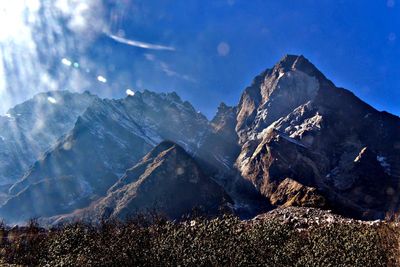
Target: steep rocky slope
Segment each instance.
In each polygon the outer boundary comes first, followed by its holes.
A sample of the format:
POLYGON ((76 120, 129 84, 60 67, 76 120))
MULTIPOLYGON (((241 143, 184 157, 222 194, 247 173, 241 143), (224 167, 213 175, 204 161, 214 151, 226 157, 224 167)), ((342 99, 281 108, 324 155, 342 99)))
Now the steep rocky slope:
POLYGON ((32 164, 48 149, 62 136, 72 129, 77 119, 86 109, 92 102, 97 97, 86 92, 81 94, 64 91, 56 91, 46 93, 38 94, 31 99, 10 109, 4 117, 0 117, 0 184, 4 185, 14 182, 21 177, 28 168, 32 164))
POLYGON ((272 205, 253 185, 249 180, 244 179, 235 167, 235 161, 240 152, 239 138, 235 129, 237 122, 236 113, 237 115, 237 107, 230 107, 223 103, 221 103, 214 118, 210 121, 211 129, 205 135, 194 155, 197 161, 206 174, 211 177, 221 185, 234 200, 233 211, 242 218, 250 218, 260 213, 271 209, 272 205))
MULTIPOLYGON (((92 200, 104 195, 107 191, 127 169, 136 163, 157 144, 163 140, 172 140, 182 145, 187 151, 194 151, 202 137, 208 129, 208 122, 206 118, 195 110, 188 102, 183 102, 175 93, 165 94, 160 94, 144 91, 120 100, 95 100, 82 116, 77 121, 73 130, 38 161, 32 167, 23 178, 11 187, 10 192, 13 196, 0 210, 1 216, 7 216, 9 211, 16 207, 36 205, 36 202, 28 204, 22 196, 33 194, 28 192, 35 189, 35 184, 42 181, 53 180, 55 184, 60 177, 69 177, 78 182, 79 186, 66 189, 56 187, 44 189, 39 197, 45 199, 54 195, 59 191, 72 190, 67 194, 70 198, 58 204, 64 207, 62 211, 71 211, 89 204, 92 200), (78 194, 82 191, 87 192, 86 194, 78 194)), ((26 213, 20 212, 20 217, 28 217, 26 213)), ((33 214, 41 217, 41 213, 33 214)), ((32 211, 37 209, 32 207, 32 211)))
POLYGON ((72 129, 76 120, 97 97, 88 93, 81 94, 64 91, 55 91, 46 93, 38 94, 31 99, 10 109, 4 117, 0 117, 0 184, 6 184, 14 182, 23 175, 23 174, 36 159, 56 142, 58 138, 65 134, 72 129))
POLYGON ((269 198, 272 202, 281 205, 309 205, 322 207, 327 205, 346 215, 365 218, 383 218, 387 212, 398 209, 400 153, 400 118, 384 112, 379 112, 362 101, 346 89, 338 88, 302 56, 286 56, 277 65, 259 75, 243 93, 238 108, 236 129, 238 133, 241 151, 236 164, 242 175, 256 186, 262 194, 269 198), (303 195, 300 199, 298 194, 303 195))
POLYGON ((88 208, 74 212, 75 213, 57 218, 56 222, 67 221, 75 219, 83 219, 91 221, 101 218, 105 219, 112 218, 124 219, 129 216, 139 212, 157 211, 173 219, 180 219, 183 215, 191 213, 196 208, 201 209, 210 215, 217 214, 220 208, 227 205, 231 201, 229 197, 219 185, 204 174, 195 161, 190 155, 186 153, 182 147, 170 141, 164 141, 157 146, 150 152, 136 165, 125 173, 108 191, 106 196, 93 204, 88 208))
POLYGON ((235 131, 236 121, 236 107, 230 107, 223 103, 221 103, 214 118, 210 121, 211 127, 211 131, 208 131, 201 143, 200 147, 196 152, 196 156, 200 159, 206 161, 209 166, 213 166, 215 170, 219 170, 223 172, 229 172, 232 170, 235 160, 240 152, 240 148, 238 144, 238 137, 235 131))

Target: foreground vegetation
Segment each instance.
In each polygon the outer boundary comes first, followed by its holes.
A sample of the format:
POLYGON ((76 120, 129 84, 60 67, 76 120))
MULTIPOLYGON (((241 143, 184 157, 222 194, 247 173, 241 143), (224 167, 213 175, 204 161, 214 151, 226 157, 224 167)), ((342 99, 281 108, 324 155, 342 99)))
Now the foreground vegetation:
POLYGON ((1 255, 3 264, 12 264, 34 266, 205 266, 386 266, 395 266, 398 255, 398 231, 396 226, 389 224, 334 223, 324 223, 303 228, 274 219, 243 222, 229 214, 216 219, 191 218, 184 222, 176 223, 156 217, 139 216, 124 223, 118 222, 108 222, 95 226, 79 223, 48 230, 41 229, 33 221, 27 227, 9 229, 2 227, 1 255))

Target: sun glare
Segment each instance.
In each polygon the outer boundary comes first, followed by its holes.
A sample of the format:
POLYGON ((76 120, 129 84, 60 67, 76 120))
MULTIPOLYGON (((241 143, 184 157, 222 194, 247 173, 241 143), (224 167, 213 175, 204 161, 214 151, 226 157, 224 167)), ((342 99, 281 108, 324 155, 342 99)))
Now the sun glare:
POLYGON ((29 24, 34 22, 37 18, 35 14, 40 8, 40 0, 27 0, 23 1, 0 1, 0 42, 14 42, 24 38, 30 31, 29 24))

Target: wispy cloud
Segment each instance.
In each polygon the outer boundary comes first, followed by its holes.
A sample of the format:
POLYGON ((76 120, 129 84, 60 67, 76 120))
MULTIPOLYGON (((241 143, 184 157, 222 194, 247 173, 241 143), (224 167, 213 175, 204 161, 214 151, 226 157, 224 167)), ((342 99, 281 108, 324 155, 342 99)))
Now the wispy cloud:
POLYGON ((196 82, 193 78, 188 75, 179 73, 175 71, 166 63, 160 60, 159 65, 161 69, 167 76, 171 77, 175 77, 191 82, 196 82))
POLYGON ((156 58, 156 56, 152 54, 146 54, 144 55, 147 60, 151 62, 154 62, 157 67, 165 74, 169 77, 174 77, 191 82, 196 82, 196 80, 190 76, 185 74, 178 73, 177 71, 173 70, 171 66, 165 62, 156 58))
POLYGON ((141 48, 146 49, 156 50, 160 50, 175 51, 175 47, 161 45, 148 43, 130 39, 128 39, 118 36, 109 33, 105 33, 106 35, 117 42, 132 46, 141 48))

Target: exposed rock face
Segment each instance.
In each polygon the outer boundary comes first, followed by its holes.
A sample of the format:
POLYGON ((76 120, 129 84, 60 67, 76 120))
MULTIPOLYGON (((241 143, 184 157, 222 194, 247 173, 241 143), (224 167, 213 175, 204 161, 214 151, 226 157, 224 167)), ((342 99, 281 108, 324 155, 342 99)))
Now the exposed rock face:
MULTIPOLYGON (((271 202, 283 205, 300 204, 299 200, 289 197, 291 193, 286 197, 288 178, 301 185, 303 194, 307 195, 306 200, 316 194, 327 200, 328 204, 338 211, 347 215, 366 218, 383 217, 385 212, 398 208, 398 200, 394 192, 399 192, 400 138, 400 119, 387 113, 378 111, 363 102, 347 90, 335 87, 333 83, 326 79, 308 60, 301 56, 286 56, 272 69, 257 77, 252 86, 248 87, 243 94, 238 109, 236 129, 240 138, 241 151, 236 164, 242 175, 253 183, 271 202), (280 195, 277 202, 276 194, 280 195)), ((309 205, 309 201, 304 202, 309 205)))
MULTIPOLYGON (((159 94, 145 91, 120 100, 106 100, 96 99, 81 117, 77 121, 72 131, 43 156, 43 158, 36 162, 23 178, 11 187, 9 194, 13 195, 0 210, 0 215, 7 216, 5 212, 10 207, 22 206, 26 205, 25 199, 21 197, 21 192, 34 190, 34 184, 47 180, 56 180, 62 177, 70 177, 86 187, 90 193, 86 194, 78 194, 77 187, 66 188, 72 196, 79 196, 76 200, 63 202, 64 211, 71 211, 77 208, 81 208, 98 198, 104 195, 107 191, 127 169, 135 164, 157 144, 163 140, 172 140, 182 145, 189 151, 197 149, 199 141, 208 129, 209 124, 206 118, 200 114, 187 102, 183 102, 175 93, 167 94, 159 94)), ((41 198, 46 199, 61 189, 55 187, 42 190, 41 198)), ((21 212, 21 216, 27 215, 21 212)), ((33 194, 27 192, 23 194, 33 194)))
POLYGON ((305 186, 289 178, 285 178, 279 185, 270 196, 271 204, 277 206, 287 207, 290 206, 311 207, 315 207, 324 208, 326 204, 324 198, 319 194, 315 188, 311 187, 305 186))
POLYGON ((58 221, 71 220, 75 218, 83 218, 90 221, 100 219, 116 218, 123 219, 138 212, 158 211, 170 218, 177 219, 186 214, 192 212, 194 208, 201 208, 209 214, 218 214, 220 206, 224 206, 231 201, 229 197, 220 186, 211 179, 205 175, 191 156, 185 152, 183 148, 173 142, 165 141, 157 146, 140 161, 137 165, 130 169, 118 180, 116 184, 109 189, 106 196, 87 208, 66 216, 61 216, 58 221))
POLYGON ((387 224, 386 222, 379 220, 371 221, 367 221, 357 220, 349 218, 343 217, 334 213, 330 210, 322 210, 317 208, 301 207, 279 207, 267 213, 261 214, 257 216, 252 220, 246 222, 251 223, 255 223, 266 220, 271 220, 278 221, 283 224, 291 225, 295 227, 299 230, 313 229, 314 228, 322 225, 343 224, 351 224, 371 226, 377 226, 387 224))
POLYGON ((237 112, 236 107, 230 107, 223 103, 222 102, 218 108, 216 116, 211 120, 210 124, 211 128, 200 142, 200 145, 195 154, 198 159, 206 163, 205 169, 213 168, 208 172, 218 172, 227 173, 232 172, 235 161, 240 151, 240 147, 238 143, 238 138, 235 129, 237 123, 236 118, 236 114, 237 112))
POLYGON ((77 119, 97 97, 88 93, 81 94, 64 91, 55 91, 37 95, 25 102, 16 106, 8 111, 5 117, 0 117, 0 185, 13 183, 22 176, 41 154, 51 147, 59 138, 70 131, 73 127, 77 119))
POLYGON ((235 167, 235 162, 240 152, 239 137, 235 129, 237 122, 236 113, 237 115, 237 107, 229 107, 222 102, 219 107, 216 115, 211 121, 211 131, 208 131, 195 154, 196 159, 205 173, 219 183, 234 200, 233 210, 242 218, 250 218, 261 212, 265 212, 272 207, 267 199, 258 192, 256 188, 247 180, 243 178, 235 167))

